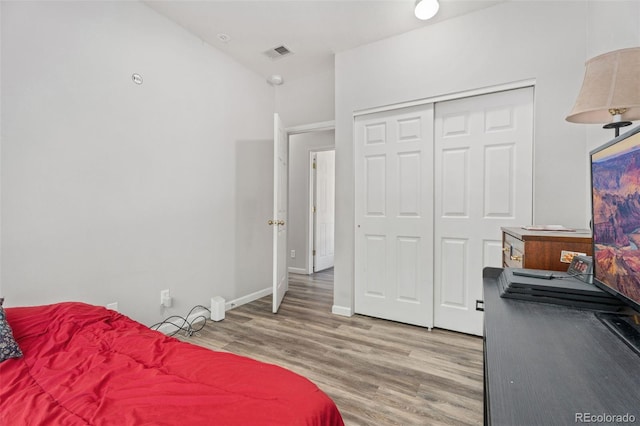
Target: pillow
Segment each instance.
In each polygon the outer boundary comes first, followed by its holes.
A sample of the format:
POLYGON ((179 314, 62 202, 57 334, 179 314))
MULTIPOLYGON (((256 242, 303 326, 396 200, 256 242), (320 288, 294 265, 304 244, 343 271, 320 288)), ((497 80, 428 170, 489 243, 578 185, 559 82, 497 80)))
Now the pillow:
POLYGON ((18 345, 14 340, 12 331, 6 319, 6 315, 2 306, 4 299, 0 297, 0 363, 11 358, 18 358, 23 355, 18 345))

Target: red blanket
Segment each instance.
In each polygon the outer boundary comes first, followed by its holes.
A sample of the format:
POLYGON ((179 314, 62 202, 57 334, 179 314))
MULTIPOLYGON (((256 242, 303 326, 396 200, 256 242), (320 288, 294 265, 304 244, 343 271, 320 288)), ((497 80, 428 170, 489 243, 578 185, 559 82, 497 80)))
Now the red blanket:
POLYGON ((24 354, 24 358, 12 359, 0 363, 0 425, 37 425, 200 425, 343 425, 342 419, 334 403, 309 380, 283 368, 227 353, 216 352, 165 336, 116 312, 80 303, 63 303, 37 307, 6 308, 7 319, 24 354))

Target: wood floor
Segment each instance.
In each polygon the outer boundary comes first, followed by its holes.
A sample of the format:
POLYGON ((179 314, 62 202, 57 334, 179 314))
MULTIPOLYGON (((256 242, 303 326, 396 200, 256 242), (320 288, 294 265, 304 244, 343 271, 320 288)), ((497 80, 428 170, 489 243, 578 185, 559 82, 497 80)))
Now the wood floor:
POLYGON ((291 274, 289 290, 278 314, 271 314, 271 296, 261 299, 226 312, 226 319, 220 322, 211 322, 197 335, 180 339, 217 350, 227 351, 285 367, 310 379, 335 401, 347 425, 452 425, 481 424, 483 420, 483 371, 482 342, 480 338, 437 329, 431 330, 358 315, 349 318, 330 314, 333 297, 333 270, 308 276, 291 274))

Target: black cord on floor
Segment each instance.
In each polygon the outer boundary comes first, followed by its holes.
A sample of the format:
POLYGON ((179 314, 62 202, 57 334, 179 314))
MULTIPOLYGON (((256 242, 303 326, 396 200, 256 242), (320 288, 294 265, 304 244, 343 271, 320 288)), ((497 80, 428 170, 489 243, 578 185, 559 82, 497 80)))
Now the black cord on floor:
POLYGON ((201 308, 210 313, 210 309, 202 305, 195 305, 185 317, 174 315, 169 317, 158 323, 152 325, 149 329, 155 330, 159 330, 160 327, 166 324, 174 327, 177 329, 172 333, 167 336, 173 336, 182 331, 184 331, 186 336, 191 336, 204 328, 208 319, 208 317, 204 315, 197 316, 190 321, 188 319, 195 309, 201 308), (204 320, 199 328, 195 329, 192 325, 201 319, 204 320), (171 321, 177 319, 183 322, 179 325, 171 321))

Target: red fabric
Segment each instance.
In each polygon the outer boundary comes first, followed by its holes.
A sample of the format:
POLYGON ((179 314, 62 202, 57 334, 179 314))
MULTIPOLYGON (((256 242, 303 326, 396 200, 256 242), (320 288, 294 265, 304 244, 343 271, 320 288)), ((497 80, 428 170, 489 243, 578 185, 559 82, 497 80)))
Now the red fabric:
POLYGON ((79 303, 62 303, 37 307, 6 308, 7 319, 24 354, 23 358, 6 360, 0 364, 0 425, 185 425, 194 424, 229 425, 343 425, 342 419, 333 401, 307 379, 283 368, 227 353, 217 352, 167 337, 114 311, 79 303))

